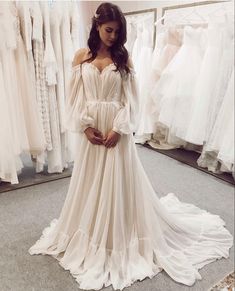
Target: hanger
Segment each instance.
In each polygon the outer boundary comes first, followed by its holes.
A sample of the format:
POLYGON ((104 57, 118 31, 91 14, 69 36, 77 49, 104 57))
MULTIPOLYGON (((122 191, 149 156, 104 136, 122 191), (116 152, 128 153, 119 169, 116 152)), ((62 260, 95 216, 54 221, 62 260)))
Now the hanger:
POLYGON ((156 27, 159 23, 162 23, 162 20, 166 20, 169 21, 170 19, 170 23, 166 23, 166 25, 164 22, 164 25, 168 26, 169 25, 171 26, 173 24, 177 24, 178 20, 182 18, 183 16, 181 11, 177 11, 177 13, 172 15, 168 14, 165 14, 154 23, 156 27))

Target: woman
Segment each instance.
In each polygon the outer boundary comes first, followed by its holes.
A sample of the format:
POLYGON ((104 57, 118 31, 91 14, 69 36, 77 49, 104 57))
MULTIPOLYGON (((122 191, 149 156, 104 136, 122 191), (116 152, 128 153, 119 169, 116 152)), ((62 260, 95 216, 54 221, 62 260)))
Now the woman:
POLYGON ((126 21, 121 11, 116 5, 105 3, 99 6, 92 21, 92 26, 88 42, 89 49, 83 49, 77 52, 74 59, 70 94, 67 105, 67 127, 80 133, 80 142, 69 189, 59 220, 53 220, 50 226, 44 230, 42 237, 29 250, 30 254, 47 254, 57 258, 63 268, 70 271, 82 289, 100 289, 104 286, 113 285, 113 289, 121 289, 147 277, 151 278, 163 269, 176 281, 188 285, 194 284, 195 280, 201 278, 198 269, 210 262, 222 257, 228 257, 228 252, 232 244, 232 236, 224 227, 224 223, 220 218, 190 204, 181 203, 172 193, 159 200, 146 175, 138 157, 132 134, 138 113, 138 106, 135 78, 124 44, 126 40, 126 21))

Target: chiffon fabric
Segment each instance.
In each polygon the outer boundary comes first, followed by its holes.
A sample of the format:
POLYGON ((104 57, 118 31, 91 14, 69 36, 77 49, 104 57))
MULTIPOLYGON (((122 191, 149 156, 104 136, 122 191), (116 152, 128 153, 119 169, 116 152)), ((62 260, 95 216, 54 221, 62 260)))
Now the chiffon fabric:
POLYGON ((190 204, 180 202, 175 195, 171 193, 159 200, 146 175, 139 159, 132 135, 138 119, 138 96, 134 72, 122 77, 113 64, 108 65, 101 73, 92 63, 85 63, 74 68, 70 92, 66 106, 67 117, 65 126, 80 133, 78 150, 68 193, 59 218, 52 221, 49 227, 44 230, 42 236, 29 250, 30 255, 39 254, 54 256, 65 270, 69 270, 79 284, 80 289, 100 290, 103 286, 112 285, 115 290, 124 288, 136 281, 147 277, 151 278, 163 269, 176 281, 190 286, 194 284, 196 279, 201 279, 198 269, 211 262, 222 257, 228 257, 229 249, 232 245, 232 236, 224 227, 225 223, 219 216, 213 215, 190 204), (121 134, 120 140, 114 148, 107 148, 102 145, 93 145, 87 139, 83 131, 88 125, 100 130, 104 136, 112 129, 121 134))

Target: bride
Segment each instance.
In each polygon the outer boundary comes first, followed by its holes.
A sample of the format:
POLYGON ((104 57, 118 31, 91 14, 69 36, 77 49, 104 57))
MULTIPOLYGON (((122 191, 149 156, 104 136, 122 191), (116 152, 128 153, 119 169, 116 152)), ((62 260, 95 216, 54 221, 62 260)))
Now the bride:
POLYGON ((232 236, 224 227, 225 223, 219 216, 211 214, 193 205, 180 202, 172 192, 159 200, 149 181, 139 160, 132 133, 138 120, 138 96, 134 72, 124 45, 126 41, 126 20, 119 7, 110 3, 104 3, 99 6, 93 19, 87 48, 79 50, 74 57, 70 94, 67 99, 67 108, 66 123, 68 128, 79 133, 79 144, 71 180, 67 196, 59 218, 54 220, 43 232, 42 236, 29 250, 30 255, 37 254, 50 255, 57 259, 62 267, 73 275, 81 288, 97 290, 110 285, 115 289, 123 289, 138 280, 142 280, 147 277, 151 278, 163 270, 175 281, 189 286, 193 285, 196 279, 201 279, 198 270, 205 265, 220 258, 229 256, 229 249, 232 245, 232 236))

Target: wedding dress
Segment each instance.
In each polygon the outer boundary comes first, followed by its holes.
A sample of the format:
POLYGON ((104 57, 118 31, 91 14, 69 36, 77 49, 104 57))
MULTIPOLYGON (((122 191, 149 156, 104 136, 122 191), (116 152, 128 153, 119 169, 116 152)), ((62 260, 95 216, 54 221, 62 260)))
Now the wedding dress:
POLYGON ((150 115, 148 114, 150 110, 150 104, 149 99, 148 92, 151 86, 151 70, 150 70, 152 62, 152 31, 148 29, 147 23, 143 23, 142 40, 142 46, 140 52, 138 56, 139 67, 139 71, 137 74, 137 80, 138 80, 140 96, 141 96, 140 103, 141 113, 140 111, 138 126, 135 133, 135 138, 137 142, 140 141, 144 142, 146 139, 145 134, 151 134, 153 131, 153 123, 150 115))
POLYGON ((204 55, 200 71, 199 77, 196 83, 195 90, 193 94, 193 100, 191 108, 190 119, 187 130, 186 141, 194 144, 201 145, 206 141, 211 105, 216 96, 215 85, 218 81, 219 72, 222 69, 223 63, 221 63, 222 57, 223 24, 219 23, 209 23, 209 27, 207 33, 208 44, 204 55))
POLYGON ((199 75, 203 55, 203 51, 201 47, 201 41, 204 35, 204 31, 202 28, 194 29, 187 25, 184 30, 183 44, 173 59, 163 72, 160 79, 157 84, 156 92, 157 92, 155 99, 160 101, 159 122, 168 127, 171 134, 185 141, 185 137, 187 129, 187 125, 190 118, 190 109, 192 105, 195 84, 199 75))
MULTIPOLYGON (((174 27, 169 27, 165 33, 164 32, 165 44, 160 53, 157 56, 157 50, 156 52, 156 56, 154 56, 153 67, 154 71, 156 75, 155 77, 157 81, 160 78, 161 74, 173 58, 179 49, 182 43, 182 29, 178 29, 174 27)), ((163 40, 161 40, 162 36, 158 41, 163 42, 163 40)))
POLYGON ((219 258, 229 256, 229 249, 232 245, 232 236, 224 227, 225 223, 219 216, 213 215, 190 204, 180 202, 175 195, 171 193, 159 200, 139 160, 132 133, 138 118, 138 105, 136 81, 133 71, 125 77, 115 70, 115 65, 111 64, 105 67, 101 73, 93 63, 85 63, 74 67, 69 98, 66 107, 67 116, 66 121, 66 126, 80 133, 78 150, 69 189, 60 217, 52 221, 49 227, 44 230, 42 236, 29 250, 29 254, 37 254, 50 255, 57 259, 63 268, 70 271, 82 289, 98 290, 105 286, 113 285, 113 289, 122 289, 130 285, 137 280, 141 280, 147 277, 151 278, 163 269, 176 281, 188 285, 193 285, 196 279, 201 279, 198 269, 219 258), (88 126, 97 128, 105 135, 112 129, 121 134, 120 140, 114 148, 107 148, 102 145, 94 145, 88 141, 83 131, 88 126))
POLYGON ((169 128, 165 125, 158 121, 159 115, 159 111, 161 100, 157 97, 159 96, 158 91, 159 93, 158 81, 161 77, 161 75, 173 59, 176 54, 180 48, 182 41, 182 36, 183 30, 173 27, 169 27, 164 33, 160 33, 159 37, 160 47, 162 42, 164 42, 163 48, 156 51, 153 56, 153 64, 151 76, 153 80, 154 84, 149 92, 150 92, 150 100, 152 100, 152 109, 148 112, 154 112, 151 114, 154 126, 154 130, 152 138, 148 143, 151 147, 159 149, 171 149, 179 147, 179 145, 182 145, 182 141, 174 136, 171 136, 169 132, 169 128))
POLYGON ((210 171, 217 172, 221 172, 221 165, 224 172, 230 172, 233 170, 234 160, 234 69, 230 78, 227 90, 222 103, 210 135, 206 144, 204 147, 202 154, 198 160, 198 164, 202 167, 207 167, 210 171))

